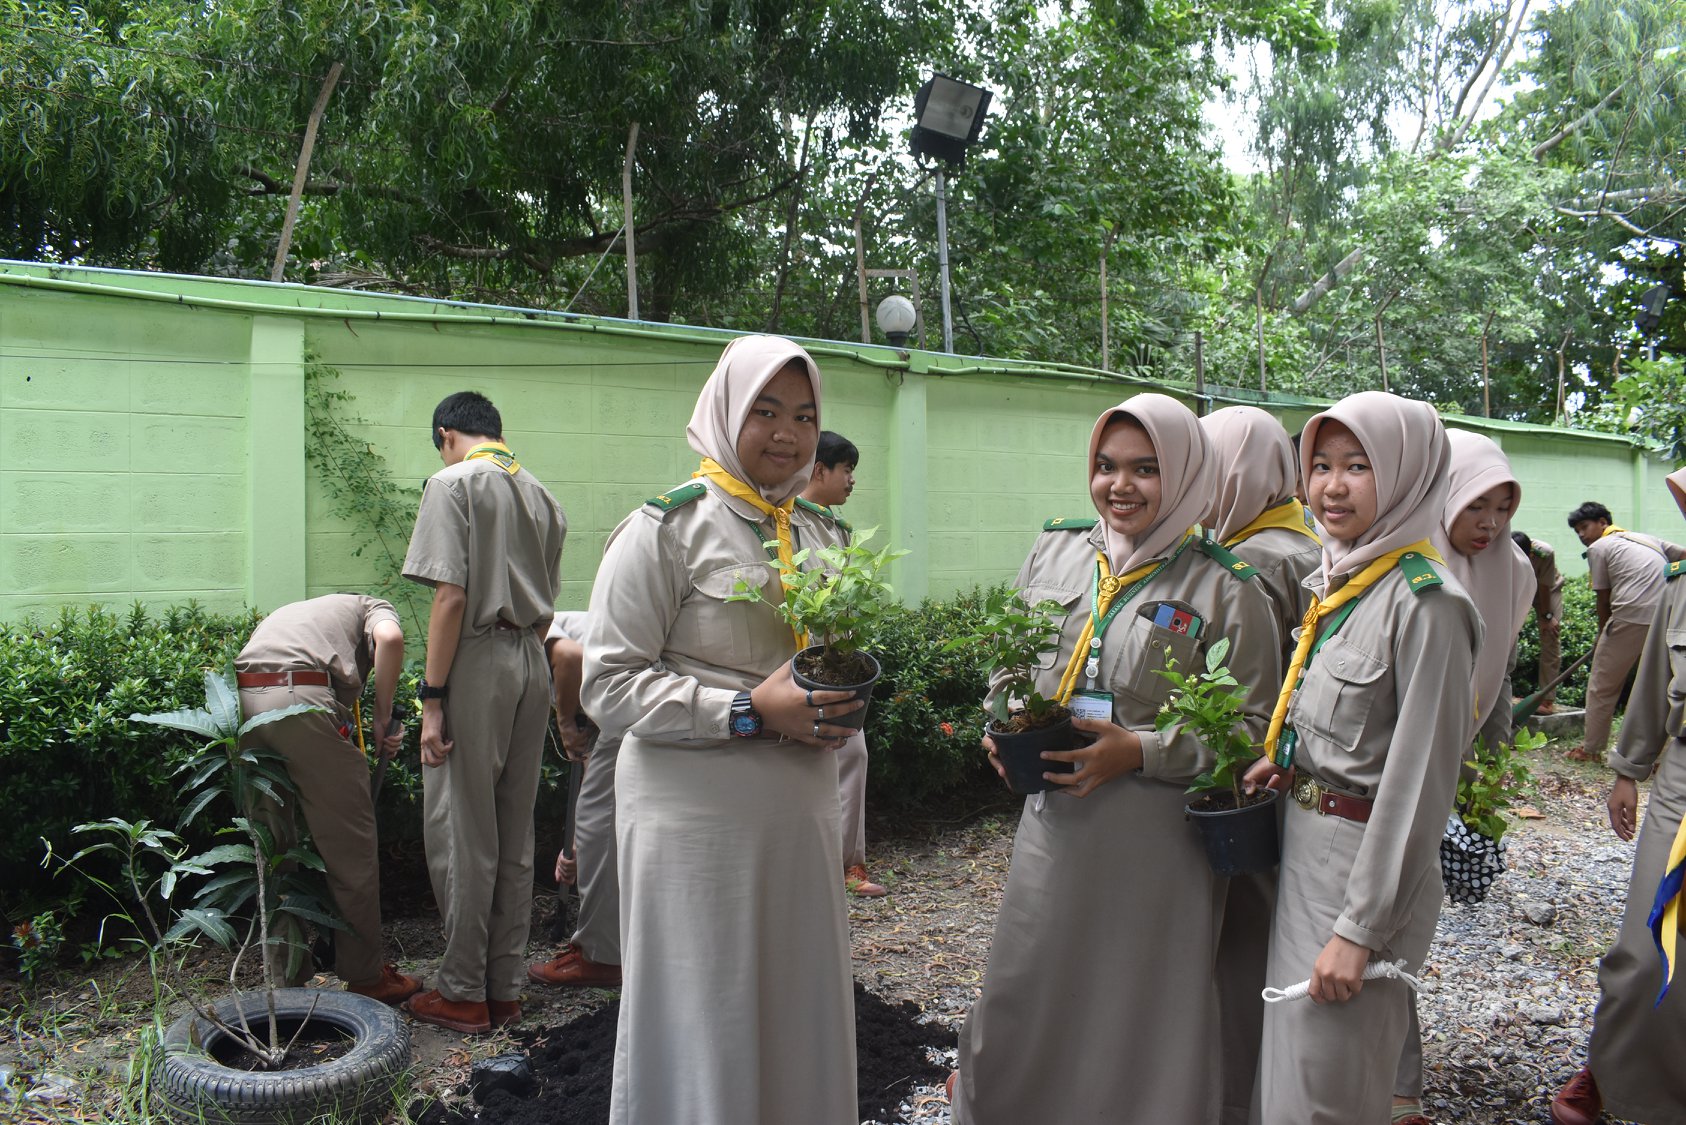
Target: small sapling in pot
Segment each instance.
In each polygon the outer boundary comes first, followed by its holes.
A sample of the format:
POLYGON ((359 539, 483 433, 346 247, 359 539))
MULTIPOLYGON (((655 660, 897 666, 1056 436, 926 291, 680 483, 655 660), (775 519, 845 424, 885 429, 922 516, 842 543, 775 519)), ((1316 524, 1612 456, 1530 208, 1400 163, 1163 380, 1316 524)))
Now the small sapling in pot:
POLYGON ((1247 734, 1241 718, 1246 696, 1225 664, 1231 641, 1226 637, 1218 639, 1206 652, 1204 671, 1179 672, 1173 659, 1158 674, 1169 680, 1173 690, 1155 720, 1156 731, 1179 726, 1214 753, 1213 766, 1195 778, 1186 793, 1192 798, 1184 809, 1201 833, 1214 873, 1225 876, 1268 870, 1279 862, 1278 790, 1266 789, 1247 794, 1242 786, 1243 775, 1261 754, 1247 734))
POLYGON ((950 642, 947 648, 979 647, 993 690, 986 708, 991 717, 985 726, 1014 793, 1035 794, 1053 787, 1043 774, 1073 772, 1073 762, 1042 759, 1043 751, 1069 751, 1077 745, 1070 709, 1037 691, 1036 678, 1042 656, 1058 649, 1064 608, 1051 600, 1028 606, 1019 591, 1000 589, 989 592, 976 625, 965 635, 950 642))
POLYGON ((1460 776, 1456 806, 1448 821, 1439 850, 1446 893, 1455 904, 1475 904, 1484 900, 1494 880, 1506 870, 1504 835, 1510 824, 1504 814, 1533 780, 1526 756, 1547 742, 1545 735, 1518 728, 1511 744, 1487 748, 1483 739, 1478 738, 1460 776))

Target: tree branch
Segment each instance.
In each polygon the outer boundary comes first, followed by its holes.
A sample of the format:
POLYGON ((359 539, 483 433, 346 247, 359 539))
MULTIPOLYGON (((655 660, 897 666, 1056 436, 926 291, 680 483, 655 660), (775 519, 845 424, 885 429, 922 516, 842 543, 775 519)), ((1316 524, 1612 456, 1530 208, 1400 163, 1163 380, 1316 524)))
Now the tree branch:
POLYGON ((1360 247, 1352 251, 1296 299, 1287 309, 1289 314, 1297 316, 1303 314, 1330 292, 1337 283, 1345 278, 1362 259, 1363 249, 1360 247))
POLYGON ((1589 123, 1613 101, 1626 87, 1628 80, 1624 79, 1594 106, 1531 150, 1531 158, 1538 160, 1589 123))

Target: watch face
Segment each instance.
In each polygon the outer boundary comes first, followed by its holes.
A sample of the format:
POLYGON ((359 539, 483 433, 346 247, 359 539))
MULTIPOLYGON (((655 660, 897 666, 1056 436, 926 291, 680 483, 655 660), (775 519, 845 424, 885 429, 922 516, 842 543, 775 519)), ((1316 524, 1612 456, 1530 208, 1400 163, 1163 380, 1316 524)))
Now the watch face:
POLYGON ((731 729, 734 735, 742 737, 749 737, 759 733, 763 724, 758 716, 751 713, 742 713, 731 716, 731 729))

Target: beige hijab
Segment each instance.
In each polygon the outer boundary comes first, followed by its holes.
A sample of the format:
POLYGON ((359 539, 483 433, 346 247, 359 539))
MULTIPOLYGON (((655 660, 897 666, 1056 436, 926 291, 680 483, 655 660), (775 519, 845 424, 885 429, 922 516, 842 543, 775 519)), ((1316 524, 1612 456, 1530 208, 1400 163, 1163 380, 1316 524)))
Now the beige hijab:
POLYGON ((1454 429, 1446 434, 1450 453, 1448 493, 1439 528, 1433 537, 1434 545, 1446 559, 1448 568, 1471 596, 1484 624, 1484 639, 1475 661, 1475 684, 1481 722, 1499 700, 1512 644, 1523 625, 1537 585, 1530 562, 1510 538, 1509 518, 1495 532, 1493 540, 1485 550, 1472 557, 1461 554, 1451 545, 1451 528, 1458 515, 1480 495, 1504 483, 1513 488, 1512 519, 1521 501, 1521 488, 1503 451, 1490 438, 1454 429))
POLYGON ((1296 481, 1294 452, 1289 435, 1279 421, 1264 410, 1249 406, 1226 407, 1198 420, 1209 441, 1217 473, 1216 493, 1203 519, 1218 541, 1227 542, 1266 510, 1292 497, 1296 481))
MULTIPOLYGON (((788 479, 772 487, 761 487, 747 476, 735 447, 752 405, 767 383, 790 362, 798 361, 806 365, 817 410, 821 400, 821 375, 816 363, 804 349, 788 339, 761 334, 735 338, 725 348, 715 368, 701 390, 685 434, 692 449, 704 457, 711 458, 740 481, 754 488, 771 504, 778 505, 801 493, 808 483, 814 463, 812 458, 788 479)), ((758 518, 753 512, 744 512, 752 518, 758 518)))
POLYGON ((1683 515, 1686 515, 1686 466, 1670 474, 1665 478, 1668 486, 1675 500, 1683 515))
POLYGON ((1090 476, 1104 430, 1118 415, 1134 420, 1147 432, 1157 455, 1161 480, 1160 514, 1152 525, 1136 539, 1115 533, 1101 521, 1109 563, 1114 573, 1122 574, 1167 553, 1203 516, 1216 480, 1215 460, 1211 455, 1209 443, 1195 415, 1178 401, 1160 393, 1141 393, 1102 413, 1092 429, 1086 465, 1090 476))
POLYGON ((1311 464, 1320 427, 1327 420, 1339 421, 1352 431, 1368 455, 1375 480, 1378 510, 1376 522, 1355 541, 1338 540, 1320 528, 1323 544, 1322 586, 1326 592, 1333 578, 1349 577, 1377 558, 1418 541, 1430 539, 1439 526, 1445 504, 1449 453, 1445 431, 1435 410, 1428 404, 1384 392, 1368 391, 1348 396, 1330 409, 1312 417, 1301 432, 1301 468, 1309 485, 1311 464))

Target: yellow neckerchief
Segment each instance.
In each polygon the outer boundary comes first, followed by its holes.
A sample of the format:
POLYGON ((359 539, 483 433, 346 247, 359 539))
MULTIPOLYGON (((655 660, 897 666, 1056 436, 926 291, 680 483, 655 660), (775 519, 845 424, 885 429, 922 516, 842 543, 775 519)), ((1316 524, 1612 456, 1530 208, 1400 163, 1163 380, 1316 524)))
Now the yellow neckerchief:
POLYGON ((512 475, 521 467, 508 447, 500 441, 480 443, 470 449, 464 457, 464 461, 481 460, 490 460, 512 475))
MULTIPOLYGON (((795 501, 794 496, 779 505, 774 505, 761 496, 757 490, 737 478, 712 459, 704 457, 692 476, 710 481, 730 496, 744 501, 766 516, 770 516, 775 523, 780 586, 783 591, 783 571, 795 568, 790 520, 795 501)), ((792 630, 799 649, 806 646, 806 638, 792 630)))
POLYGON ((1686 821, 1683 821, 1673 840, 1664 874, 1660 882, 1648 920, 1663 963, 1663 982, 1658 1004, 1667 993, 1676 967, 1675 953, 1680 931, 1684 892, 1686 888, 1686 821))
POLYGON ((1280 528, 1302 534, 1316 543, 1322 543, 1311 525, 1309 511, 1295 498, 1291 498, 1264 511, 1235 535, 1223 541, 1223 546, 1229 550, 1255 534, 1269 528, 1280 528))
POLYGON ((1096 619, 1105 617, 1113 602, 1121 593, 1134 594, 1133 584, 1149 576, 1170 561, 1187 541, 1191 533, 1186 533, 1167 558, 1147 562, 1116 578, 1111 575, 1110 563, 1104 551, 1097 550, 1098 588, 1096 602, 1077 641, 1070 661, 1061 679, 1055 702, 1067 704, 1074 694, 1078 678, 1088 657, 1096 619))
POLYGON ((1600 534, 1600 538, 1606 537, 1612 534, 1624 534, 1626 530, 1613 524, 1611 524, 1604 529, 1600 534))
POLYGON ((1319 621, 1359 596, 1397 566, 1401 557, 1413 552, 1433 561, 1444 563, 1444 559, 1427 540, 1422 540, 1376 558, 1326 599, 1314 598, 1302 622, 1301 632, 1274 709, 1265 740, 1265 754, 1274 761, 1288 710, 1313 644, 1319 621))

